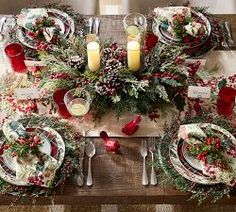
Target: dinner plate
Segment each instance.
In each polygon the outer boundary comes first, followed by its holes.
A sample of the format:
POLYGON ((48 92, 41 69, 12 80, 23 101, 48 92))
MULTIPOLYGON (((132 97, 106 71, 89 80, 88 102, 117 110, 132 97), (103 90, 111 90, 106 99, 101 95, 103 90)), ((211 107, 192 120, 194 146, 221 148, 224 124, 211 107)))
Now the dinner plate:
MULTIPOLYGON (((66 13, 56 9, 47 9, 48 14, 49 18, 53 19, 55 22, 55 24, 59 26, 60 30, 60 35, 65 38, 74 34, 75 30, 74 20, 66 13)), ((33 49, 36 49, 35 44, 36 42, 37 41, 28 35, 28 30, 23 27, 19 26, 16 32, 16 35, 20 42, 26 46, 33 49)))
MULTIPOLYGON (((169 148, 169 152, 171 161, 174 167, 178 173, 187 179, 193 182, 199 183, 200 184, 211 185, 219 183, 219 182, 203 174, 203 169, 202 164, 201 162, 190 155, 187 149, 187 142, 181 139, 177 139, 172 141, 169 148)), ((234 136, 229 132, 221 127, 220 126, 208 123, 199 123, 198 126, 203 129, 207 129, 208 128, 219 133, 220 133, 228 138, 236 145, 236 140, 234 136)))
POLYGON ((214 180, 207 176, 202 173, 203 172, 198 169, 196 169, 184 158, 182 150, 183 150, 182 145, 183 147, 184 141, 182 140, 173 140, 170 144, 169 149, 170 159, 173 166, 179 174, 190 181, 194 182, 199 184, 210 185, 218 184, 219 182, 214 180))
POLYGON ((209 21, 202 13, 192 10, 192 15, 202 20, 205 25, 207 29, 207 34, 201 43, 197 44, 193 42, 194 43, 190 43, 187 45, 182 43, 181 41, 182 40, 175 37, 170 33, 167 31, 166 27, 167 26, 163 27, 163 23, 161 21, 155 20, 153 26, 153 31, 159 38, 161 42, 169 44, 183 46, 187 46, 196 47, 201 45, 210 37, 211 33, 211 25, 209 21))
MULTIPOLYGON (((49 155, 57 160, 57 167, 59 168, 61 165, 64 159, 65 153, 65 145, 63 140, 59 133, 53 129, 48 127, 44 127, 46 128, 37 128, 37 133, 38 131, 42 142, 42 146, 39 149, 41 152, 49 155)), ((0 177, 4 180, 11 184, 13 184, 19 186, 30 186, 31 184, 21 181, 17 180, 16 177, 16 168, 18 164, 17 163, 16 157, 12 157, 11 155, 6 152, 4 152, 0 157, 0 177)), ((27 132, 32 132, 36 130, 36 128, 26 128, 27 132)), ((3 143, 2 142, 1 146, 5 144, 3 143)))

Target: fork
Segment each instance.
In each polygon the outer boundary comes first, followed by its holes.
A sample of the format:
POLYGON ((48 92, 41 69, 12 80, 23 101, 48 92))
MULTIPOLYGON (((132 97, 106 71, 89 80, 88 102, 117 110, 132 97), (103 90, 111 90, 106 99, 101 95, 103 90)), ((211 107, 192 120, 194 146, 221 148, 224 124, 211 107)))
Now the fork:
POLYGON ((143 158, 143 165, 142 180, 142 185, 148 185, 148 180, 146 166, 147 149, 147 142, 146 140, 142 140, 141 145, 141 147, 140 151, 141 155, 143 158))
POLYGON ((154 154, 156 151, 156 149, 155 138, 150 138, 149 143, 149 151, 151 154, 151 180, 150 178, 151 182, 151 185, 157 185, 157 178, 154 166, 154 154))
POLYGON ((234 43, 231 32, 231 23, 227 21, 225 22, 225 26, 227 33, 228 39, 228 43, 229 47, 235 46, 234 45, 234 43))
POLYGON ((95 33, 98 37, 99 33, 100 23, 102 21, 97 17, 96 16, 95 23, 95 33))

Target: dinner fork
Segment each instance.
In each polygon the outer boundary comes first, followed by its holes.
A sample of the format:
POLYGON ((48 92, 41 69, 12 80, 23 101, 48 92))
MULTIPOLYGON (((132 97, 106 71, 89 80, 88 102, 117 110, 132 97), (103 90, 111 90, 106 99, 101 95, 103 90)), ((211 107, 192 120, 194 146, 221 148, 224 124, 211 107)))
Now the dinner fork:
POLYGON ((100 23, 102 21, 97 17, 96 16, 95 23, 95 33, 98 37, 99 33, 100 23))
POLYGON ((143 165, 142 180, 142 185, 148 185, 148 180, 146 166, 147 149, 147 142, 146 140, 142 140, 141 145, 141 147, 140 151, 141 155, 143 158, 143 165))
POLYGON ((156 151, 156 147, 155 138, 150 138, 149 143, 149 151, 151 154, 151 180, 150 178, 151 182, 151 185, 157 185, 157 178, 154 166, 154 154, 156 151))
POLYGON ((235 46, 234 45, 234 43, 231 32, 231 23, 227 21, 225 23, 225 27, 227 32, 228 42, 229 47, 235 46))

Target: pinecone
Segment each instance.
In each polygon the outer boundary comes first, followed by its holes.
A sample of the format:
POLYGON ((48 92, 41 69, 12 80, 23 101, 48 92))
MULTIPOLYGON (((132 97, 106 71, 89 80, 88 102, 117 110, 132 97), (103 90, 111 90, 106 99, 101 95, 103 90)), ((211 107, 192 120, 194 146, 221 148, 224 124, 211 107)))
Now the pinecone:
POLYGON ((79 70, 81 68, 84 66, 85 60, 83 56, 77 55, 78 56, 74 56, 70 57, 70 58, 67 62, 67 63, 71 68, 75 68, 79 70))
POLYGON ((104 48, 101 53, 102 59, 105 63, 108 59, 109 60, 113 58, 113 56, 114 50, 111 48, 104 48))
POLYGON ((122 65, 122 64, 119 60, 115 59, 111 59, 107 61, 105 66, 104 71, 105 73, 110 72, 113 70, 118 70, 122 65))
POLYGON ((95 86, 96 92, 101 95, 107 95, 111 96, 115 94, 122 86, 123 85, 123 81, 118 70, 110 70, 112 71, 108 72, 106 76, 103 80, 103 81, 98 82, 95 86))
POLYGON ((114 58, 116 58, 118 60, 124 65, 126 64, 127 53, 126 50, 120 47, 117 47, 115 51, 114 52, 114 58))

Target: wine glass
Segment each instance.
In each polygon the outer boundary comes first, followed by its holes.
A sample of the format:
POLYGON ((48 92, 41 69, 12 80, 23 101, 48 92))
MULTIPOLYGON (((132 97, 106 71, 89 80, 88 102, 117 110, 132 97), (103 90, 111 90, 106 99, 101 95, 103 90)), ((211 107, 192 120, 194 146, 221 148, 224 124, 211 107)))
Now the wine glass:
POLYGON ((144 15, 139 13, 133 12, 135 13, 131 13, 127 14, 123 20, 123 22, 124 28, 128 36, 128 40, 131 37, 133 40, 136 37, 140 37, 141 32, 142 33, 146 30, 147 26, 147 21, 144 15))
POLYGON ((91 98, 89 92, 82 88, 77 88, 75 89, 70 90, 65 94, 64 99, 64 101, 68 111, 73 116, 81 119, 89 112, 91 103, 91 98))

